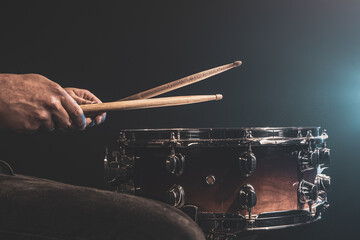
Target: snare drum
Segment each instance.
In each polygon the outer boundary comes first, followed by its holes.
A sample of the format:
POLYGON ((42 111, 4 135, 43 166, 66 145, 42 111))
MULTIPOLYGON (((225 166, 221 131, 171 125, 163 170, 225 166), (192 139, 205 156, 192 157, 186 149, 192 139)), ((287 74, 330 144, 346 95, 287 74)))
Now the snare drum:
POLYGON ((113 189, 120 192, 130 193, 165 202, 183 210, 197 222, 210 239, 236 238, 241 232, 289 227, 313 222, 319 219, 327 207, 327 192, 330 186, 330 178, 321 172, 328 167, 330 160, 330 151, 326 146, 327 133, 318 127, 307 128, 295 127, 293 128, 247 128, 225 129, 150 129, 122 130, 116 144, 108 148, 104 163, 106 180, 113 189))

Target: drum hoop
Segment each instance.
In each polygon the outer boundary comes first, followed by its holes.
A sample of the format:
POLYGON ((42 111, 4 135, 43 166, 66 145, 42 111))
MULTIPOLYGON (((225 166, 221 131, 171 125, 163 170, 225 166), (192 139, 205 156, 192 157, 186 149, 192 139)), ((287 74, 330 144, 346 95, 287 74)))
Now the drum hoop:
POLYGON ((162 131, 202 131, 223 130, 249 130, 256 131, 254 130, 271 131, 292 130, 307 130, 318 129, 318 130, 322 127, 316 126, 312 126, 308 127, 243 127, 235 128, 237 127, 225 128, 157 128, 159 129, 155 128, 133 129, 122 129, 121 131, 141 132, 162 131))
POLYGON ((323 202, 318 204, 314 208, 314 212, 310 212, 306 210, 294 210, 271 212, 262 213, 256 216, 251 220, 239 214, 222 213, 218 213, 198 212, 197 216, 197 220, 201 228, 201 222, 204 221, 212 222, 211 226, 219 226, 209 231, 218 235, 222 233, 226 233, 227 235, 236 234, 246 231, 254 231, 269 230, 280 229, 303 225, 315 222, 321 219, 322 216, 326 211, 329 206, 328 202, 323 202), (222 227, 221 226, 224 221, 231 221, 238 224, 243 227, 234 228, 222 227))
POLYGON ((320 135, 320 127, 257 127, 253 128, 180 128, 158 129, 125 129, 120 132, 119 142, 127 145, 138 146, 166 146, 174 144, 186 147, 195 146, 216 146, 220 145, 237 146, 251 143, 253 145, 302 145, 307 143, 310 141, 321 143, 323 143, 328 137, 325 131, 320 135))

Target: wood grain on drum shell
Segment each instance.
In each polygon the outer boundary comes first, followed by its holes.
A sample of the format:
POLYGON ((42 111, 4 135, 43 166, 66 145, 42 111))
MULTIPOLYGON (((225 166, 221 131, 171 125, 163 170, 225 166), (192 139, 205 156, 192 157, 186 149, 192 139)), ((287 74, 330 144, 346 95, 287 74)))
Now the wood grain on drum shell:
POLYGON ((253 174, 247 178, 242 176, 239 170, 238 159, 241 153, 246 151, 248 148, 210 148, 176 149, 177 152, 182 152, 186 158, 186 163, 184 173, 179 177, 174 176, 165 171, 165 159, 169 152, 169 148, 147 149, 136 149, 136 154, 141 157, 136 164, 136 171, 135 181, 137 186, 141 188, 139 194, 146 197, 163 201, 167 190, 175 184, 181 185, 185 191, 185 203, 188 205, 194 205, 198 206, 200 212, 230 213, 238 213, 247 214, 247 210, 241 209, 238 197, 240 187, 245 184, 251 184, 255 189, 257 197, 257 203, 253 210, 253 214, 257 214, 265 212, 282 211, 308 208, 302 204, 298 204, 297 192, 299 180, 305 177, 308 181, 313 182, 316 174, 316 170, 309 171, 304 174, 298 174, 296 156, 291 154, 295 150, 297 146, 290 147, 254 147, 253 151, 257 159, 257 168, 253 174), (208 175, 213 175, 216 179, 214 185, 210 186, 206 184, 205 180, 208 175))

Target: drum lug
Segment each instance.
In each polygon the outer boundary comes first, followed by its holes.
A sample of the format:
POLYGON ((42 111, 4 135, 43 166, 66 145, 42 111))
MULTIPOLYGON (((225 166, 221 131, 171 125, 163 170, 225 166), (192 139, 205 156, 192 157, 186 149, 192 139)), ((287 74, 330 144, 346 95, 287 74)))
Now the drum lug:
POLYGON ((244 135, 245 139, 252 139, 253 138, 252 131, 248 130, 246 130, 244 135))
POLYGON ((124 132, 120 132, 119 135, 118 142, 123 143, 127 141, 127 140, 126 136, 124 132))
POLYGON ((240 207, 243 209, 247 209, 247 210, 249 214, 249 219, 252 219, 252 215, 251 215, 253 207, 255 207, 255 206, 257 202, 257 198, 254 187, 250 184, 246 184, 242 186, 241 185, 239 192, 239 199, 240 207))
POLYGON ((242 174, 246 177, 247 177, 251 176, 256 169, 257 161, 255 155, 252 151, 251 149, 251 145, 249 143, 249 150, 241 154, 239 158, 239 167, 242 174))
POLYGON ((119 186, 120 184, 128 182, 131 178, 133 174, 135 163, 135 156, 131 156, 127 155, 123 149, 119 151, 112 151, 110 155, 107 148, 104 160, 104 168, 105 174, 104 172, 105 181, 110 184, 114 186, 119 186))
POLYGON ((317 148, 313 151, 310 149, 306 151, 300 151, 297 158, 298 162, 299 170, 302 172, 316 168, 320 166, 321 167, 325 167, 329 166, 330 162, 330 149, 324 147, 322 148, 317 148))
POLYGON ((318 194, 317 188, 315 184, 303 180, 299 183, 298 190, 298 198, 299 202, 303 204, 306 203, 311 203, 316 201, 318 194))
POLYGON ((170 173, 176 176, 180 176, 183 173, 185 165, 185 156, 180 153, 175 153, 175 151, 173 149, 170 154, 167 158, 165 164, 166 170, 170 173))
POLYGON ((181 138, 180 132, 174 133, 176 132, 171 132, 169 140, 169 142, 173 147, 180 146, 182 145, 181 141, 177 141, 180 140, 181 138))
POLYGON ((314 184, 303 180, 299 183, 298 190, 298 198, 299 202, 303 204, 308 203, 309 205, 309 211, 312 212, 312 207, 313 203, 316 203, 317 201, 326 202, 327 197, 327 193, 330 189, 330 181, 331 181, 330 177, 324 174, 317 174, 314 181, 314 184))
POLYGON ((325 147, 321 148, 319 148, 319 163, 321 167, 326 167, 330 165, 330 159, 331 161, 330 154, 330 149, 325 147))
POLYGON ((317 174, 316 178, 315 179, 315 184, 317 188, 318 192, 318 196, 320 197, 322 201, 326 201, 327 196, 327 192, 330 190, 330 186, 331 178, 328 176, 324 174, 317 174))
POLYGON ((184 206, 185 202, 185 192, 182 186, 178 185, 174 185, 174 186, 170 188, 167 192, 167 197, 166 202, 171 205, 178 208, 184 206))
POLYGON ((126 183, 119 184, 116 188, 116 192, 123 193, 131 194, 135 194, 136 191, 140 190, 140 188, 136 188, 135 185, 134 181, 132 180, 131 180, 126 183))
POLYGON ((302 138, 303 137, 302 134, 301 130, 298 130, 297 132, 297 136, 298 138, 302 138))
POLYGON ((308 130, 306 136, 307 139, 312 139, 314 137, 312 133, 312 130, 308 130))
POLYGON ((323 129, 323 131, 321 135, 322 138, 324 142, 324 147, 326 147, 326 141, 328 138, 327 130, 325 129, 323 129))

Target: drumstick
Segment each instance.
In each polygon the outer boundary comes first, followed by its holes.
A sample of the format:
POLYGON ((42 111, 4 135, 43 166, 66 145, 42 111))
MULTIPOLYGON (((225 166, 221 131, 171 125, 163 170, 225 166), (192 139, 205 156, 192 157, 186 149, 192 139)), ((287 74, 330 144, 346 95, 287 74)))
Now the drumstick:
POLYGON ((167 92, 186 86, 195 83, 226 71, 236 67, 238 67, 243 63, 240 61, 235 61, 235 62, 207 70, 188 76, 157 87, 138 93, 122 99, 118 100, 119 101, 123 101, 141 99, 145 99, 160 95, 167 92))
POLYGON ((97 113, 110 111, 127 110, 140 109, 161 107, 181 105, 210 101, 217 100, 221 100, 223 96, 220 93, 215 95, 206 95, 184 96, 169 97, 150 99, 145 99, 124 101, 110 102, 104 103, 92 104, 80 105, 83 111, 86 116, 92 116, 97 113))

